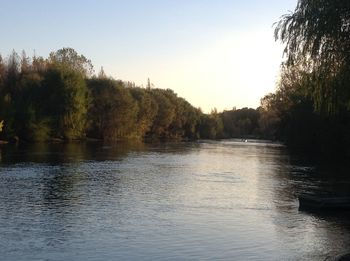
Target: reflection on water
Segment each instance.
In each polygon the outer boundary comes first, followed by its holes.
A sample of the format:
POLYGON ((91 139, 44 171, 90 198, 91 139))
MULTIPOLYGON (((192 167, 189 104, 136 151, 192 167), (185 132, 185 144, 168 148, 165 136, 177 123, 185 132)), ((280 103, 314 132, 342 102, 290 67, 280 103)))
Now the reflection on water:
POLYGON ((327 257, 350 250, 350 225, 346 213, 323 215, 299 212, 296 195, 307 190, 332 190, 336 186, 327 175, 310 166, 300 165, 289 156, 283 147, 275 144, 224 141, 220 142, 204 142, 160 144, 129 144, 107 145, 95 143, 49 144, 40 144, 16 147, 7 145, 2 147, 2 159, 0 166, 0 251, 3 260, 110 260, 123 259, 132 260, 177 259, 208 260, 323 260, 327 257))

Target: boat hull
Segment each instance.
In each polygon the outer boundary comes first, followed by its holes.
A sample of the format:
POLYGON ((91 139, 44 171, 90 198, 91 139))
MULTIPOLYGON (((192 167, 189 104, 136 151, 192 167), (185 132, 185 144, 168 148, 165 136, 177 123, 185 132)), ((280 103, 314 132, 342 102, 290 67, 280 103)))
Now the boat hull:
POLYGON ((300 195, 299 198, 299 209, 304 210, 304 209, 329 210, 350 210, 350 197, 319 197, 312 195, 300 195))

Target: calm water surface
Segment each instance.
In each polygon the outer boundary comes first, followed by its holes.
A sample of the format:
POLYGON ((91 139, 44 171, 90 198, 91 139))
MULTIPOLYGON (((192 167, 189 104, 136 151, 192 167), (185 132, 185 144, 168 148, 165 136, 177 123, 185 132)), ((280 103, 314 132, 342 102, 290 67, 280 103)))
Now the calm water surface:
POLYGON ((0 260, 321 260, 350 250, 350 222, 347 213, 319 214, 299 212, 296 194, 308 190, 329 190, 334 184, 324 175, 316 174, 315 168, 289 156, 284 147, 274 144, 249 142, 224 141, 147 145, 115 145, 85 144, 13 146, 2 146, 0 166, 0 260))

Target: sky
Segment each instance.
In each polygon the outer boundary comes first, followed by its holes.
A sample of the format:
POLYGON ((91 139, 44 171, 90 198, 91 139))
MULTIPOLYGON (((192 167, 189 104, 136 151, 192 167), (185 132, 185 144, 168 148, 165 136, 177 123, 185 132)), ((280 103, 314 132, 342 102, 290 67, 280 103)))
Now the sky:
POLYGON ((205 112, 210 112, 214 107, 219 111, 235 108, 250 107, 255 108, 259 106, 261 98, 266 94, 274 91, 279 73, 279 67, 283 58, 283 46, 274 41, 273 25, 282 15, 294 10, 297 0, 145 0, 62 0, 58 1, 36 0, 0 0, 1 7, 0 11, 1 37, 0 54, 5 57, 15 50, 19 53, 24 49, 29 56, 35 53, 46 58, 50 52, 65 47, 71 47, 91 60, 97 73, 103 65, 104 72, 116 79, 135 82, 139 86, 146 86, 148 77, 156 88, 170 88, 193 105, 201 108, 205 112))

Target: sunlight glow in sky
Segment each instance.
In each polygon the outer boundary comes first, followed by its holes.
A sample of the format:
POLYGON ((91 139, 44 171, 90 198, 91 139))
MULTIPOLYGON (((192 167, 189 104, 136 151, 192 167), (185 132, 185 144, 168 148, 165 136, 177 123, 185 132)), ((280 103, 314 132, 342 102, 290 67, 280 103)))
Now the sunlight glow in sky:
POLYGON ((273 23, 278 21, 280 16, 295 8, 296 0, 272 0, 268 1, 250 0, 243 1, 227 0, 131 0, 127 1, 117 0, 70 0, 54 1, 38 0, 34 1, 18 0, 9 1, 1 0, 0 18, 2 39, 0 53, 6 57, 14 48, 19 54, 23 49, 31 56, 35 50, 36 54, 46 57, 50 52, 65 47, 71 47, 91 60, 97 73, 102 65, 107 74, 126 81, 133 81, 138 85, 145 85, 148 77, 157 88, 170 88, 183 97, 196 107, 201 107, 205 113, 215 107, 220 111, 224 109, 259 106, 260 98, 269 92, 274 91, 282 56, 282 48, 273 38, 273 23))

